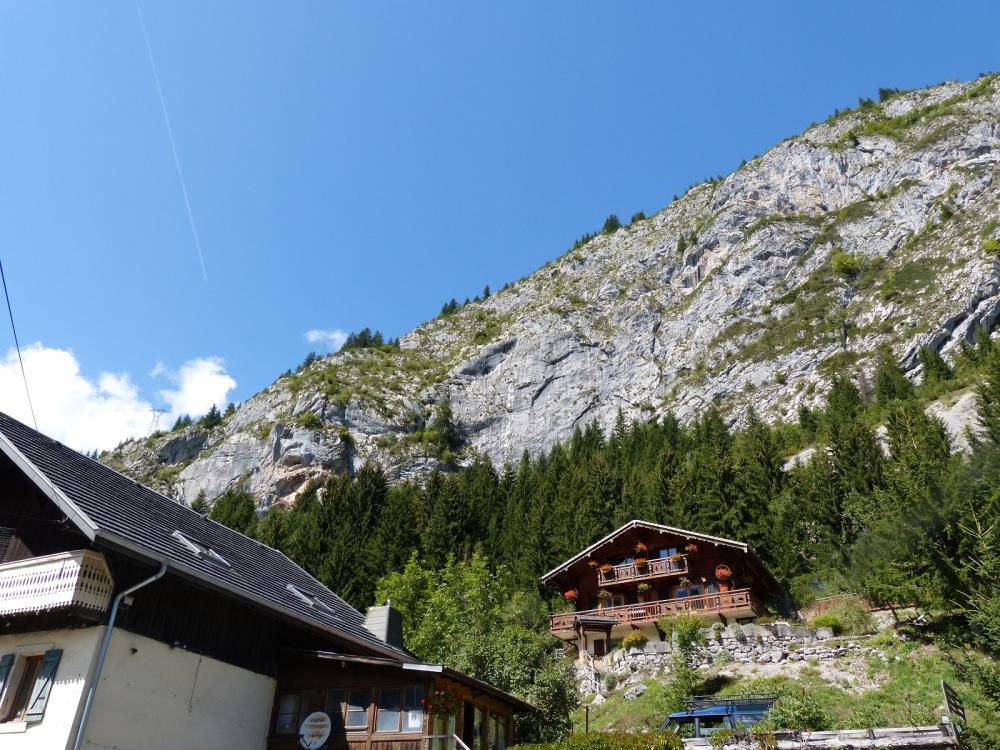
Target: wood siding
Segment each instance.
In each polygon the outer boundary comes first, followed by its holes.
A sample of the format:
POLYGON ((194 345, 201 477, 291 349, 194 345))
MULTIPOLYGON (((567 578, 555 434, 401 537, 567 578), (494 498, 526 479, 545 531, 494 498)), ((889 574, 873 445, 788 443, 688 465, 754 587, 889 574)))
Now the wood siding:
POLYGON ((364 730, 336 728, 326 747, 338 750, 428 750, 431 741, 424 739, 433 735, 433 717, 425 713, 420 733, 380 732, 375 729, 380 691, 384 689, 402 689, 420 685, 428 696, 436 686, 443 686, 463 702, 457 713, 455 731, 472 750, 488 750, 488 729, 490 717, 499 715, 504 723, 507 747, 512 744, 512 707, 491 695, 485 694, 439 673, 403 669, 392 665, 369 665, 346 661, 339 662, 334 658, 288 658, 280 663, 275 705, 272 717, 269 750, 292 750, 300 747, 295 734, 278 734, 275 730, 278 717, 279 702, 282 696, 341 690, 369 690, 367 726, 364 730), (463 725, 463 710, 466 704, 483 710, 484 719, 479 748, 463 725))

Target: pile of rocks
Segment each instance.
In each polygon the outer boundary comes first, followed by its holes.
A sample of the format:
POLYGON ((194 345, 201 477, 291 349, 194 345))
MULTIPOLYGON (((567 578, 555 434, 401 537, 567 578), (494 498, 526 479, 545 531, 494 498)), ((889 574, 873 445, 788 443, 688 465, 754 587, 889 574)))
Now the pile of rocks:
MULTIPOLYGON (((697 653, 700 668, 706 669, 714 665, 734 662, 759 664, 818 660, 829 660, 849 656, 874 656, 887 661, 886 652, 861 642, 835 636, 829 628, 813 628, 778 623, 763 625, 716 625, 704 631, 705 641, 697 653)), ((669 672, 674 644, 667 641, 650 641, 643 648, 615 649, 598 665, 590 657, 586 657, 586 678, 578 681, 579 692, 583 695, 600 694, 609 674, 617 685, 638 685, 648 677, 669 672)), ((636 697, 633 690, 628 690, 625 697, 636 697)))

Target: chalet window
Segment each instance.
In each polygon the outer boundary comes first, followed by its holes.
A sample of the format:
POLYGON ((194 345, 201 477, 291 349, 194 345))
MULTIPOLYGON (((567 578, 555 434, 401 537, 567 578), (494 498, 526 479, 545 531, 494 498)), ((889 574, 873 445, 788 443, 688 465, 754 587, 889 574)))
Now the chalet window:
POLYGON ((29 654, 18 656, 10 654, 0 658, 0 689, 3 695, 2 721, 40 722, 43 718, 62 653, 61 649, 52 649, 42 654, 29 654))
POLYGON ((483 733, 483 725, 485 717, 485 713, 483 709, 477 706, 474 708, 473 721, 473 731, 474 743, 472 746, 474 750, 479 750, 483 747, 482 743, 483 733))
POLYGON ((297 734, 299 725, 299 713, 301 696, 297 694, 288 694, 280 697, 276 725, 276 734, 297 734))
POLYGON ((41 654, 24 657, 20 678, 17 683, 11 707, 7 717, 8 721, 23 721, 27 712, 31 691, 36 679, 42 660, 41 654))
POLYGON ((418 686, 411 686, 403 688, 384 688, 380 689, 376 722, 376 732, 396 732, 413 733, 422 731, 423 721, 423 712, 422 701, 424 697, 423 687, 418 686))
POLYGON ((490 720, 489 741, 489 750, 506 750, 506 721, 504 717, 493 715, 490 720))
POLYGON ((402 695, 402 688, 384 688, 380 690, 376 723, 376 731, 383 732, 394 732, 399 731, 400 726, 402 695))
POLYGON ((328 690, 326 696, 326 706, 325 711, 330 716, 333 728, 335 730, 344 728, 345 713, 347 705, 347 696, 345 690, 328 690))
POLYGON ((366 689, 362 690, 349 690, 348 703, 345 718, 345 727, 348 729, 367 729, 368 725, 368 709, 370 702, 370 691, 366 689))

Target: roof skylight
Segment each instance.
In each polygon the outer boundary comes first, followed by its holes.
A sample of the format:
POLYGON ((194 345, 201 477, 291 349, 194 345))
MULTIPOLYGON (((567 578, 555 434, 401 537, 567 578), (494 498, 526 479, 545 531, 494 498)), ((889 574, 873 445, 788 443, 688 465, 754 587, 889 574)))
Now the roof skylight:
POLYGON ((335 610, 316 596, 305 591, 290 583, 286 585, 286 589, 304 603, 313 608, 330 615, 336 617, 338 616, 335 610))
POLYGON ((231 568, 231 564, 221 555, 213 549, 207 545, 192 539, 184 534, 180 530, 176 530, 172 533, 172 537, 176 539, 195 556, 199 558, 227 568, 231 568))

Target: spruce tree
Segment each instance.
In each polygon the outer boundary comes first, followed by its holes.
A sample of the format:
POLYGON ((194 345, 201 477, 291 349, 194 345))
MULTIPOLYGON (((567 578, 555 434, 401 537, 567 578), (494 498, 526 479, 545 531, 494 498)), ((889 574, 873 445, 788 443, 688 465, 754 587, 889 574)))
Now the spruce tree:
POLYGON ((979 426, 983 429, 986 438, 995 446, 1000 447, 1000 346, 992 346, 985 357, 982 377, 976 388, 976 395, 979 426))
POLYGON ((742 530, 741 540, 748 542, 757 547, 765 541, 770 523, 772 505, 781 493, 785 478, 782 456, 772 428, 758 417, 755 410, 750 408, 746 425, 736 444, 735 457, 736 491, 733 496, 733 501, 725 508, 724 521, 727 527, 742 530))
POLYGON ((211 507, 209 518, 241 533, 253 536, 257 522, 256 503, 253 494, 243 489, 231 488, 215 499, 211 507))
POLYGON ((953 375, 952 369, 937 350, 928 346, 924 346, 920 348, 918 355, 923 368, 924 378, 924 383, 931 383, 942 382, 951 379, 953 375))
POLYGON ((881 406, 886 406, 893 401, 904 401, 913 397, 914 391, 913 385, 906 376, 888 349, 882 349, 875 374, 875 400, 881 406))
POLYGON ((208 513, 211 509, 211 505, 207 498, 205 490, 203 488, 197 495, 195 499, 190 505, 191 509, 203 515, 208 513))

